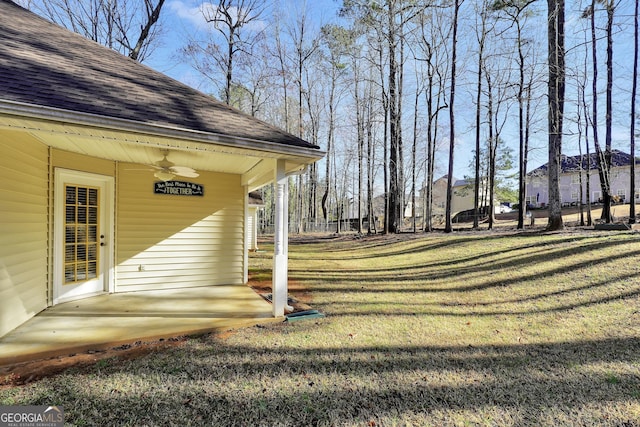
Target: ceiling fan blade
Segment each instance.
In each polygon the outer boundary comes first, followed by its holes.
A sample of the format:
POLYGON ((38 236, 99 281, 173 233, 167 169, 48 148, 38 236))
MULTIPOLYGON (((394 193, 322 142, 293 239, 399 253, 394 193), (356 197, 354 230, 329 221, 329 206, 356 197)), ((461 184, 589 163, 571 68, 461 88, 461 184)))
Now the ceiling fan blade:
POLYGON ((200 175, 196 172, 175 172, 174 170, 174 173, 178 176, 189 178, 195 178, 199 176, 200 175))
POLYGON ((189 167, 181 166, 173 166, 169 168, 171 171, 177 175, 185 177, 190 177, 194 178, 199 176, 199 174, 193 169, 189 167))

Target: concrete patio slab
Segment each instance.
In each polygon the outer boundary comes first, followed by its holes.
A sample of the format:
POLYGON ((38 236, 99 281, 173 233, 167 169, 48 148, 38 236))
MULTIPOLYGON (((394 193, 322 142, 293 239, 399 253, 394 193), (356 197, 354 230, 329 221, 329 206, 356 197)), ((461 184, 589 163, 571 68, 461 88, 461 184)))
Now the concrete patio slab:
POLYGON ((138 341, 153 340, 220 330, 225 330, 267 322, 284 320, 272 318, 272 306, 246 285, 230 285, 111 294, 107 294, 61 304, 48 308, 0 339, 0 367, 32 360, 102 349, 138 341))

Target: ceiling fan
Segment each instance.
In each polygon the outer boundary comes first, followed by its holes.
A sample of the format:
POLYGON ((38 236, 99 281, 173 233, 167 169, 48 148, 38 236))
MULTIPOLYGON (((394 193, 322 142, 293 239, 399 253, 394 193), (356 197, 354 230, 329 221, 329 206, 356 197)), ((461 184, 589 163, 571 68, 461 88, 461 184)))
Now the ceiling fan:
POLYGON ((163 158, 155 163, 152 167, 157 170, 154 174, 155 177, 163 181, 167 181, 172 180, 176 176, 191 178, 195 178, 200 175, 192 168, 184 166, 177 166, 172 162, 167 159, 169 152, 168 150, 162 150, 163 158))

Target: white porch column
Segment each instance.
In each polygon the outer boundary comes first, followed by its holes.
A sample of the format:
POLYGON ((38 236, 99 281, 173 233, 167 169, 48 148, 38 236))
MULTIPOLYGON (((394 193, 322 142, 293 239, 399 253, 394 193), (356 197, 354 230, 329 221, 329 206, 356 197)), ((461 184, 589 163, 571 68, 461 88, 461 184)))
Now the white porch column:
POLYGON ((272 308, 274 317, 280 317, 284 316, 284 312, 287 305, 288 285, 288 191, 287 178, 285 172, 285 160, 278 160, 275 173, 275 220, 274 243, 274 252, 272 284, 272 308))

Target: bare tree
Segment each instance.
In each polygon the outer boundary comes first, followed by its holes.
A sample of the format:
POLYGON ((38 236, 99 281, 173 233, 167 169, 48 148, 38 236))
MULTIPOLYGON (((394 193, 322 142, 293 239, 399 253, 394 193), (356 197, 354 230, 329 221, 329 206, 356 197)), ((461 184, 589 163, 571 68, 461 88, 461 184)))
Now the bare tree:
POLYGON ((206 21, 211 24, 222 36, 226 42, 226 46, 221 46, 220 53, 216 59, 225 74, 224 101, 230 104, 233 77, 234 57, 239 52, 249 53, 250 46, 257 40, 255 32, 246 38, 241 29, 255 21, 259 20, 264 9, 264 0, 222 0, 217 3, 202 4, 201 11, 206 21))
MULTIPOLYGON (((419 102, 421 94, 424 90, 423 86, 421 85, 416 88, 414 101, 413 122, 413 136, 412 141, 411 164, 411 206, 412 228, 412 232, 417 232, 416 221, 416 172, 418 136, 419 108, 419 102)), ((416 66, 416 81, 419 81, 419 72, 416 66)))
POLYGON ((344 76, 347 65, 344 61, 345 55, 349 52, 352 47, 354 38, 354 33, 344 28, 334 25, 328 25, 322 28, 323 35, 322 39, 326 47, 325 60, 327 62, 330 84, 327 105, 328 110, 327 127, 327 160, 325 166, 325 180, 326 184, 321 201, 321 206, 324 220, 328 225, 328 202, 331 185, 331 163, 328 159, 331 157, 334 146, 336 123, 336 110, 338 98, 337 93, 339 81, 344 76))
POLYGON ((368 80, 365 99, 366 99, 365 119, 366 127, 367 152, 366 156, 367 172, 367 215, 368 219, 367 224, 367 233, 371 234, 377 231, 376 221, 374 209, 374 198, 373 189, 375 177, 375 143, 376 141, 374 129, 375 123, 379 120, 376 116, 380 113, 374 104, 374 79, 372 75, 368 80))
POLYGON ((590 6, 584 10, 582 16, 590 19, 591 27, 591 40, 593 75, 592 87, 593 92, 592 107, 592 116, 591 120, 602 195, 602 201, 603 205, 601 219, 608 223, 612 221, 611 204, 612 200, 611 187, 611 172, 612 154, 611 150, 612 128, 612 99, 613 77, 613 21, 615 9, 615 0, 592 0, 590 6), (607 70, 606 85, 605 140, 605 150, 602 150, 598 134, 598 93, 597 89, 598 75, 598 52, 597 47, 596 20, 596 4, 603 4, 607 13, 606 35, 607 40, 606 55, 606 66, 607 70))
POLYGON ((280 16, 277 14, 275 21, 272 25, 270 36, 274 42, 273 46, 270 52, 272 56, 276 59, 277 65, 275 68, 275 75, 279 77, 280 87, 282 91, 283 100, 282 104, 283 112, 283 127, 287 132, 291 132, 291 123, 289 111, 289 98, 288 94, 289 88, 290 74, 288 71, 290 67, 288 47, 284 42, 282 38, 282 25, 280 16))
POLYGON ((165 0, 158 0, 158 2, 155 6, 151 0, 145 0, 145 10, 147 19, 140 28, 140 32, 137 39, 132 46, 125 34, 122 39, 122 43, 130 50, 129 57, 135 60, 142 60, 143 58, 142 54, 143 50, 148 44, 147 40, 151 37, 154 26, 160 18, 160 12, 165 0))
POLYGON ((398 168, 401 157, 399 157, 400 144, 402 144, 400 128, 401 124, 401 118, 399 114, 399 104, 401 101, 398 95, 398 84, 397 80, 399 68, 397 57, 398 39, 398 29, 396 19, 396 9, 398 5, 396 0, 390 0, 388 4, 387 18, 388 22, 387 35, 389 67, 388 79, 389 91, 389 139, 390 143, 389 148, 389 225, 388 232, 395 233, 400 230, 402 218, 402 208, 400 205, 402 198, 398 192, 401 191, 398 168))
POLYGON ((419 34, 417 38, 421 52, 419 60, 426 64, 424 80, 424 104, 426 104, 426 150, 424 188, 423 200, 424 232, 433 232, 433 184, 435 180, 435 170, 438 135, 438 125, 441 112, 448 107, 444 100, 445 82, 448 76, 448 52, 446 48, 446 42, 450 37, 451 28, 448 22, 444 22, 446 18, 444 14, 438 13, 432 8, 428 8, 418 15, 419 34))
POLYGON ((374 3, 363 0, 343 0, 342 16, 351 17, 371 29, 376 33, 380 58, 378 66, 382 66, 385 56, 388 73, 381 74, 384 86, 385 76, 388 90, 388 98, 383 94, 383 103, 388 112, 388 154, 385 152, 385 162, 388 157, 388 171, 384 168, 389 178, 384 180, 386 186, 388 181, 388 191, 385 191, 388 206, 385 217, 385 230, 389 232, 396 232, 400 230, 402 219, 403 189, 402 104, 403 59, 404 28, 426 6, 418 2, 403 0, 388 0, 383 3, 374 3))
POLYGON ((476 35, 478 43, 478 56, 476 90, 476 110, 475 149, 474 174, 475 178, 474 183, 474 208, 473 229, 479 228, 479 214, 481 173, 480 169, 481 159, 481 109, 482 88, 484 57, 486 41, 488 32, 487 25, 487 2, 483 1, 481 7, 477 12, 477 16, 480 20, 480 25, 476 25, 476 35))
POLYGON ((613 74, 613 21, 615 9, 615 4, 614 0, 604 0, 607 13, 607 25, 606 29, 607 35, 607 46, 606 50, 607 54, 606 65, 607 70, 606 91, 605 133, 605 147, 604 164, 602 164, 600 169, 604 169, 608 178, 606 187, 603 190, 603 208, 601 218, 608 223, 612 222, 611 202, 612 204, 611 184, 610 180, 611 176, 612 158, 612 119, 613 115, 612 100, 613 74))
POLYGON ((27 4, 30 9, 47 18, 53 22, 134 59, 141 62, 150 55, 158 41, 160 30, 158 23, 165 0, 32 0, 27 4))
POLYGON ((364 122, 365 113, 365 99, 361 85, 363 79, 361 67, 363 65, 354 54, 352 67, 353 73, 353 80, 352 84, 354 101, 354 105, 356 120, 356 124, 357 160, 358 188, 356 198, 358 206, 357 211, 358 218, 357 229, 358 233, 362 234, 362 206, 363 170, 365 133, 366 126, 364 122))
POLYGON ((252 47, 251 55, 242 55, 237 58, 230 96, 230 104, 252 116, 259 117, 267 121, 272 120, 275 125, 278 120, 268 116, 273 111, 272 104, 277 102, 273 89, 273 70, 270 65, 273 59, 269 51, 269 44, 265 38, 252 47))
POLYGON ((486 202, 488 217, 488 228, 492 230, 495 220, 495 200, 496 180, 498 171, 497 158, 500 147, 503 142, 501 135, 509 118, 509 111, 513 97, 511 77, 511 68, 503 65, 512 62, 511 52, 503 53, 499 52, 492 58, 488 56, 483 63, 483 73, 486 82, 487 120, 489 135, 487 140, 488 168, 485 185, 487 194, 486 202))
POLYGON ((452 210, 452 197, 454 158, 455 134, 455 123, 454 106, 456 83, 457 38, 458 20, 460 6, 463 0, 454 0, 454 11, 452 27, 452 45, 451 68, 451 83, 449 101, 449 124, 450 128, 449 141, 449 158, 447 190, 446 195, 445 228, 445 232, 452 232, 452 226, 451 220, 452 210))
MULTIPOLYGON (((298 90, 297 119, 298 129, 296 133, 299 137, 304 138, 304 109, 303 100, 305 92, 309 91, 310 81, 305 78, 305 70, 309 63, 317 53, 320 43, 320 37, 316 34, 311 33, 309 17, 306 10, 302 9, 297 16, 295 25, 291 25, 288 30, 293 47, 294 54, 295 80, 298 90)), ((303 185, 304 177, 300 174, 297 179, 297 201, 295 210, 298 226, 298 232, 302 232, 303 212, 303 206, 304 202, 303 197, 303 185)), ((315 192, 316 188, 313 174, 315 170, 315 165, 311 167, 311 173, 307 176, 310 180, 310 199, 315 201, 316 197, 315 192)), ((315 217, 315 208, 311 211, 315 217)))
POLYGON ((525 76, 525 69, 527 65, 525 62, 527 52, 525 46, 527 43, 523 35, 523 29, 528 15, 527 10, 536 0, 497 0, 492 7, 505 15, 515 27, 516 31, 517 62, 519 71, 519 79, 517 83, 518 114, 519 132, 519 165, 518 194, 519 210, 517 227, 520 229, 524 228, 525 205, 525 183, 527 163, 527 149, 528 143, 525 139, 527 132, 526 109, 529 101, 525 97, 527 90, 525 76))
MULTIPOLYGON (((581 76, 577 73, 576 78, 577 97, 576 112, 576 120, 578 136, 579 162, 578 176, 579 178, 579 198, 578 202, 580 223, 581 227, 585 225, 584 212, 584 202, 583 191, 585 158, 583 155, 582 145, 583 133, 583 111, 586 115, 587 111, 584 108, 584 100, 586 89, 586 74, 581 76)), ((587 157, 587 162, 590 161, 587 157)))

